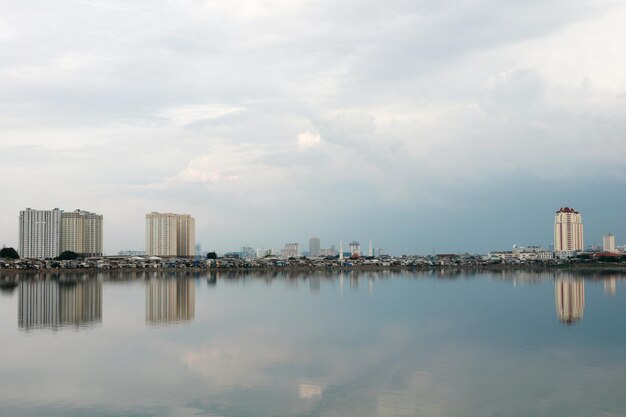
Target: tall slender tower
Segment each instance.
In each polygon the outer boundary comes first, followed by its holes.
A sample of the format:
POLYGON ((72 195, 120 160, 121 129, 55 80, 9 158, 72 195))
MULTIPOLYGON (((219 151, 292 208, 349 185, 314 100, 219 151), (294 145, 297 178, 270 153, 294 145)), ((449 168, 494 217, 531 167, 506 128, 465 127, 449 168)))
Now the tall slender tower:
POLYGON ((554 229, 554 249, 559 257, 572 256, 575 252, 584 250, 583 241, 583 227, 581 214, 572 208, 564 207, 556 211, 554 229))
POLYGON ((343 260, 343 249, 342 240, 340 240, 339 253, 339 259, 340 261, 343 260))
POLYGON ((369 244, 368 257, 373 257, 373 250, 371 238, 369 244))

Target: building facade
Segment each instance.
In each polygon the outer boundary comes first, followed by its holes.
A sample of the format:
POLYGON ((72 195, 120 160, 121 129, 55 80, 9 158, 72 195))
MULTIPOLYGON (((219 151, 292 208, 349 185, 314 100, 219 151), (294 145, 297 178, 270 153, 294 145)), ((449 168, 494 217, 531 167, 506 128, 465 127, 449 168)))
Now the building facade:
POLYGON ((103 216, 86 211, 78 210, 71 212, 65 212, 56 208, 52 210, 36 210, 28 208, 21 211, 19 217, 19 253, 22 258, 35 258, 42 259, 58 257, 63 251, 71 251, 84 256, 101 256, 103 252, 103 216))
POLYGON ((177 215, 177 256, 191 257, 195 255, 195 220, 192 216, 185 214, 181 215, 177 215))
POLYGON ((195 256, 195 219, 189 215, 181 215, 170 213, 161 213, 154 212, 146 214, 146 254, 152 256, 195 256))
POLYGON ((583 227, 581 214, 573 209, 568 207, 564 207, 556 211, 554 227, 554 250, 557 256, 561 257, 572 256, 578 251, 582 251, 584 247, 583 240, 583 227))
POLYGON ((314 257, 320 256, 321 252, 320 239, 316 237, 313 237, 309 239, 309 256, 314 257))
POLYGON ((23 258, 36 258, 41 259, 58 257, 60 253, 61 233, 61 211, 57 208, 50 210, 36 210, 28 208, 19 212, 19 255, 23 258))
POLYGON ((603 251, 606 252, 616 252, 615 237, 615 236, 609 233, 609 234, 603 236, 603 251))
POLYGON ((71 251, 84 256, 101 256, 103 253, 103 216, 83 210, 76 210, 73 212, 61 212, 61 233, 60 252, 71 251))

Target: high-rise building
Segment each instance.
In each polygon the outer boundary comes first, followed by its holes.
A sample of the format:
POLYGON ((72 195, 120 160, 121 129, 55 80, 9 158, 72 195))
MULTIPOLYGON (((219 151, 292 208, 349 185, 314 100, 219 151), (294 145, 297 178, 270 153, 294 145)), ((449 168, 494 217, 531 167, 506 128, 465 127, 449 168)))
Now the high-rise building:
POLYGON ((102 225, 103 219, 102 215, 80 210, 72 212, 65 212, 56 208, 52 210, 34 210, 29 208, 20 212, 19 225, 20 256, 24 258, 53 258, 65 251, 71 251, 81 255, 90 256, 98 256, 103 254, 103 229, 102 225))
POLYGON ((23 258, 37 258, 41 259, 58 257, 60 253, 61 231, 61 211, 57 208, 50 210, 36 210, 28 208, 19 212, 19 255, 23 258))
POLYGON ((573 209, 568 207, 562 207, 556 213, 554 227, 554 249, 558 256, 562 257, 566 256, 570 256, 583 249, 583 227, 581 214, 573 209))
POLYGON ((185 214, 181 215, 177 215, 177 256, 191 257, 195 255, 195 220, 192 216, 185 214))
POLYGON ((146 214, 146 254, 153 256, 194 256, 195 252, 195 219, 189 215, 185 214, 181 215, 170 213, 161 213, 153 212, 146 214))
POLYGON ((320 239, 316 237, 313 237, 309 239, 309 256, 314 257, 320 256, 321 252, 320 239))
POLYGON ((616 252, 615 237, 615 236, 609 233, 609 234, 603 236, 603 251, 608 252, 616 252))
POLYGON ((103 253, 103 216, 86 211, 76 210, 73 212, 61 212, 61 233, 60 252, 71 251, 86 256, 101 256, 103 253))

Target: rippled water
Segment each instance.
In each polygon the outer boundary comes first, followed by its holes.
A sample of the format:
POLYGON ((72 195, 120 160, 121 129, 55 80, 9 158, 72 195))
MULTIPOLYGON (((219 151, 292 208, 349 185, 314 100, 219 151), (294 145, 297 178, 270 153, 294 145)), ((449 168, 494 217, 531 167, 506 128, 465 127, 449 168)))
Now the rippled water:
POLYGON ((0 416, 382 416, 625 416, 626 408, 626 275, 583 276, 560 273, 405 273, 253 274, 125 273, 3 276, 0 299, 0 416))

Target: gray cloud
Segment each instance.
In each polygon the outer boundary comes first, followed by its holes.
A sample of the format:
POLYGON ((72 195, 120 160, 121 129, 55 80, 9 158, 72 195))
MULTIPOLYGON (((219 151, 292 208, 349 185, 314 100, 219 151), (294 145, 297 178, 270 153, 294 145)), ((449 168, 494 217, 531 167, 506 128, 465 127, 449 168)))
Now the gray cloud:
POLYGON ((32 0, 3 6, 0 28, 0 175, 20 180, 5 187, 9 201, 0 207, 0 243, 17 244, 17 211, 25 207, 80 207, 105 213, 107 252, 143 245, 142 213, 154 210, 176 210, 196 215, 200 243, 223 251, 248 243, 269 247, 319 234, 329 246, 342 238, 374 239, 393 252, 442 250, 477 251, 520 242, 518 237, 548 244, 552 210, 564 204, 586 206, 590 186, 605 205, 594 208, 605 221, 586 225, 589 244, 608 231, 626 236, 619 214, 626 201, 609 190, 622 187, 626 178, 623 157, 626 152, 624 108, 626 52, 623 24, 626 8, 615 2, 552 1, 512 2, 477 1, 457 2, 375 2, 191 1, 128 2, 114 1, 64 1, 51 6, 48 2, 32 0), (508 204, 513 201, 531 211, 542 209, 547 223, 521 228, 512 220, 494 213, 508 204), (492 224, 508 234, 484 233, 485 242, 475 242, 476 225, 492 224), (458 230, 449 236, 450 218, 459 219, 458 230))

